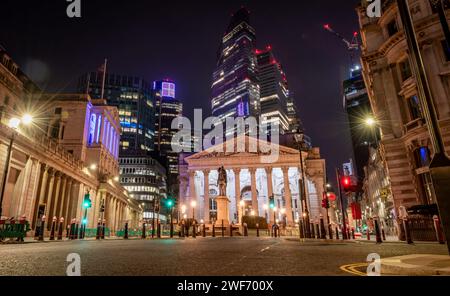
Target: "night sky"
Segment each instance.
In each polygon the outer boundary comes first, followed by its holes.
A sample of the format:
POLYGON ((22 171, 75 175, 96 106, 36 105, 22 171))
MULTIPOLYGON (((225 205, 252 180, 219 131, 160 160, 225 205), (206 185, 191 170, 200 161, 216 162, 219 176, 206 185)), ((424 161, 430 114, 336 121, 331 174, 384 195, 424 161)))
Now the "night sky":
POLYGON ((162 78, 169 78, 177 81, 177 97, 184 103, 186 115, 191 116, 193 108, 202 108, 206 117, 210 112, 210 87, 220 41, 228 24, 231 13, 244 5, 251 11, 251 24, 256 30, 258 47, 263 48, 270 43, 278 60, 283 64, 291 90, 295 92, 295 97, 307 134, 312 137, 314 146, 321 146, 322 156, 327 159, 329 177, 333 177, 333 168, 345 162, 352 156, 349 130, 342 104, 341 81, 348 76, 350 58, 344 44, 334 36, 322 30, 323 24, 329 23, 346 37, 351 38, 353 32, 359 28, 355 8, 358 0, 268 1, 158 1, 138 0, 118 1, 82 0, 82 19, 69 19, 66 15, 67 2, 63 0, 28 1, 20 0, 2 0, 0 16, 0 43, 30 77, 48 92, 74 92, 78 78, 82 73, 95 70, 108 58, 108 72, 141 76, 150 82, 162 78))

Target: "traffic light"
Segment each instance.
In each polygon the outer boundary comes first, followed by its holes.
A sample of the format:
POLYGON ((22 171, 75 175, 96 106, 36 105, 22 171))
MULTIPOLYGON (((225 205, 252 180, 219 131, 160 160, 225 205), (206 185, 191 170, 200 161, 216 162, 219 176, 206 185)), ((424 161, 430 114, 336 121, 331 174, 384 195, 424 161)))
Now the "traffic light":
POLYGON ((90 208, 92 207, 92 203, 90 198, 90 194, 88 193, 86 193, 84 197, 83 206, 85 209, 90 208))
POLYGON ((272 209, 276 208, 275 207, 275 201, 274 196, 270 196, 269 199, 269 207, 272 209))
POLYGON ((171 199, 167 199, 166 202, 166 207, 170 209, 173 208, 174 204, 174 201, 171 199))
POLYGON ((351 190, 351 180, 349 176, 344 176, 342 179, 342 183, 343 189, 346 193, 347 192, 351 190))

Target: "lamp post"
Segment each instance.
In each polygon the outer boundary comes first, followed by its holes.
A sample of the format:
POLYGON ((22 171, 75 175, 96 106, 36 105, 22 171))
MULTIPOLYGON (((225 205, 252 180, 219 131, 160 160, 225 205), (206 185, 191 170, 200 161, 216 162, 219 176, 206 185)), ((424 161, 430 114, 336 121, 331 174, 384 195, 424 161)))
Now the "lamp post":
MULTIPOLYGON (((438 208, 447 243, 447 247, 450 254, 450 218, 450 184, 450 160, 445 152, 445 147, 437 113, 434 103, 433 94, 431 90, 423 60, 416 35, 414 26, 410 12, 408 1, 404 0, 397 0, 398 9, 404 28, 405 35, 407 42, 412 64, 412 68, 417 84, 418 94, 431 142, 434 151, 434 155, 429 166, 430 170, 433 187, 435 191, 438 208)), ((448 47, 450 41, 450 32, 445 14, 443 8, 442 1, 431 0, 431 4, 438 9, 440 19, 448 47)))
MULTIPOLYGON (((309 217, 309 213, 307 201, 306 197, 305 180, 305 176, 302 152, 306 150, 304 138, 304 134, 305 133, 301 132, 299 133, 294 135, 300 154, 300 163, 301 169, 302 179, 300 183, 301 187, 301 201, 303 204, 303 214, 304 212, 303 219, 303 223, 304 225, 308 225, 310 224, 309 217)), ((306 231, 305 234, 306 238, 311 238, 311 234, 309 228, 310 227, 306 227, 306 231)))
POLYGON ((9 120, 8 125, 13 131, 11 136, 6 159, 3 175, 3 180, 1 189, 0 200, 0 220, 3 212, 2 207, 8 176, 10 166, 12 151, 15 139, 18 133, 19 126, 23 123, 23 124, 27 125, 31 124, 33 120, 31 115, 26 114, 21 119, 14 117, 9 120))

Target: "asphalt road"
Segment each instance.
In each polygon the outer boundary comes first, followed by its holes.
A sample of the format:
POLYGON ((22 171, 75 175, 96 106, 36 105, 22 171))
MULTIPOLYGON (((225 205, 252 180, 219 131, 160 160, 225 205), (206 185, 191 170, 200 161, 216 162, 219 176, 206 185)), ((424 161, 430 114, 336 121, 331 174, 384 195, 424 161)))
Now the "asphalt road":
POLYGON ((59 242, 29 243, 18 245, 0 245, 0 275, 41 275, 64 276, 68 265, 67 256, 71 253, 79 253, 81 260, 81 275, 90 276, 104 275, 109 276, 130 275, 134 276, 173 275, 191 276, 196 275, 211 275, 218 276, 233 275, 237 276, 248 275, 352 275, 339 268, 345 265, 364 262, 369 253, 378 253, 382 258, 416 253, 427 254, 446 254, 446 247, 435 244, 425 244, 409 245, 397 243, 386 243, 379 245, 369 243, 310 241, 302 243, 294 239, 252 238, 234 237, 236 238, 215 238, 144 240, 72 241, 59 242))

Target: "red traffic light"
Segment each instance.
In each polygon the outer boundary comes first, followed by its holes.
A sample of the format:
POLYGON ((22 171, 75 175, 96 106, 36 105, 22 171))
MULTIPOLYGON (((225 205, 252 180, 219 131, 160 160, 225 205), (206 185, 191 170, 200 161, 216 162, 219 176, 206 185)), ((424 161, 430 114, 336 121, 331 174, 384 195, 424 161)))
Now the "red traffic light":
POLYGON ((351 181, 350 177, 346 176, 345 175, 342 179, 342 185, 344 190, 349 190, 351 186, 351 181))

